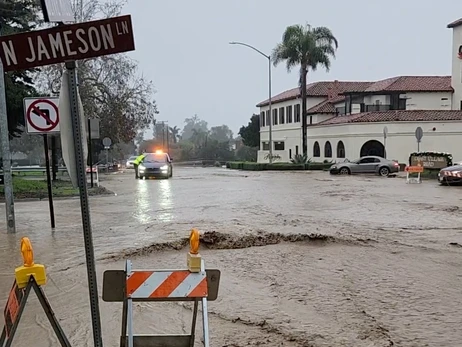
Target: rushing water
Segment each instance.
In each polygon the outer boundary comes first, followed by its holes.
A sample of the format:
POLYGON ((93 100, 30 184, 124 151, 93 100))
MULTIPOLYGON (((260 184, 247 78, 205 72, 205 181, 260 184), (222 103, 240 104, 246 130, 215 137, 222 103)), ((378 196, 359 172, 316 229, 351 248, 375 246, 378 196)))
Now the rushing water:
MULTIPOLYGON (((350 346, 457 347, 461 346, 462 276, 461 188, 441 187, 432 182, 408 186, 402 178, 354 177, 332 177, 324 173, 240 172, 214 168, 175 168, 173 180, 135 181, 131 174, 114 175, 103 183, 118 196, 91 198, 92 222, 99 283, 104 270, 123 267, 123 254, 130 254, 136 266, 148 268, 184 267, 186 250, 175 251, 175 242, 187 236, 191 227, 197 227, 204 232, 215 232, 230 239, 222 240, 218 249, 201 251, 208 265, 223 270, 219 300, 210 304, 211 334, 212 346, 350 346), (300 239, 287 237, 285 242, 262 247, 227 249, 246 246, 276 243, 277 235, 316 234, 330 236, 330 240, 294 242, 300 239), (173 242, 163 246, 139 250, 153 243, 173 242)), ((45 289, 60 321, 74 346, 92 346, 79 200, 59 200, 55 202, 57 230, 50 232, 47 202, 17 202, 16 209, 18 234, 14 235, 0 234, 0 303, 4 303, 11 285, 15 267, 20 264, 19 239, 26 235, 32 240, 37 261, 48 266, 49 282, 45 289)), ((139 304, 135 310, 135 331, 139 333, 162 332, 187 332, 191 312, 178 304, 139 304)), ((19 329, 15 346, 55 346, 57 341, 33 297, 19 329)), ((117 346, 120 331, 121 305, 101 302, 105 346, 117 346)), ((3 217, 0 226, 6 231, 3 217)))

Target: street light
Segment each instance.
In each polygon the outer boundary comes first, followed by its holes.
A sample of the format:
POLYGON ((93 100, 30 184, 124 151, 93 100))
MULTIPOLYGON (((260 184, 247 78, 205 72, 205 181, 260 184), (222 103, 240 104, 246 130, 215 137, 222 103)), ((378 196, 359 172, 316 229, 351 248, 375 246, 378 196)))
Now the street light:
POLYGON ((234 45, 239 45, 247 47, 255 51, 261 55, 268 59, 268 72, 269 94, 269 163, 272 163, 273 159, 273 153, 272 130, 272 124, 273 120, 272 109, 272 88, 271 65, 271 56, 266 54, 254 47, 245 43, 239 42, 234 42, 234 41, 229 43, 229 44, 234 45))

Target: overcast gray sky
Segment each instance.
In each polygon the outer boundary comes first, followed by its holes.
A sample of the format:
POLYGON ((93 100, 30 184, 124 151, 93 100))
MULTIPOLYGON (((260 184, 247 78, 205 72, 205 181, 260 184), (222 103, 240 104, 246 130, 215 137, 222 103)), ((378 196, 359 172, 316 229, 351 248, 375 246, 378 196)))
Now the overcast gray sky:
MULTIPOLYGON (((247 124, 251 115, 258 111, 254 105, 268 97, 267 60, 255 52, 244 47, 228 45, 228 41, 242 41, 269 53, 280 40, 284 30, 288 25, 309 23, 314 26, 328 26, 340 42, 337 56, 329 73, 322 70, 309 74, 308 81, 331 80, 375 80, 400 75, 450 75, 452 33, 445 25, 462 16, 462 0, 390 0, 386 2, 369 0, 342 1, 276 0, 172 0, 164 1, 142 0, 129 0, 124 14, 131 14, 134 24, 136 51, 129 54, 139 62, 140 71, 154 82, 157 91, 156 98, 160 113, 158 119, 168 121, 171 126, 176 125, 182 128, 184 119, 195 114, 208 122, 210 126, 226 124, 236 133, 242 124, 247 124)), ((297 69, 287 74, 284 64, 273 69, 273 95, 298 85, 297 69)))

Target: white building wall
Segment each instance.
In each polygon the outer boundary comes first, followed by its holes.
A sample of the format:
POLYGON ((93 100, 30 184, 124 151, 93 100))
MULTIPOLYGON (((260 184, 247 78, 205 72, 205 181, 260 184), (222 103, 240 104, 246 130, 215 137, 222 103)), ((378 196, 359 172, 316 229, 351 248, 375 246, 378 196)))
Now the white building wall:
POLYGON ((418 93, 406 93, 406 110, 452 110, 452 92, 440 92, 428 93, 420 92, 418 93))
MULTIPOLYGON (((277 162, 290 162, 290 157, 294 157, 296 153, 300 154, 302 153, 301 134, 301 122, 295 122, 295 105, 300 104, 301 106, 301 98, 291 100, 274 104, 272 105, 272 109, 278 109, 278 121, 279 119, 279 108, 283 107, 292 106, 293 109, 292 114, 293 123, 287 123, 287 114, 285 110, 285 124, 272 125, 272 137, 273 143, 283 141, 284 143, 284 151, 278 151, 273 148, 273 155, 278 155, 282 157, 277 162)), ((260 143, 269 142, 269 124, 265 123, 265 127, 260 127, 260 143)), ((325 97, 307 97, 307 109, 317 105, 325 100, 325 97)), ((260 150, 258 153, 258 162, 269 162, 265 157, 270 152, 266 150, 262 151, 262 145, 260 145, 260 150)), ((269 106, 260 107, 260 114, 269 110, 269 106)), ((332 117, 332 114, 329 117, 321 119, 324 120, 332 117)))
POLYGON ((462 160, 462 146, 460 146, 460 140, 462 137, 462 122, 406 122, 384 123, 363 123, 343 124, 332 126, 324 126, 310 127, 308 130, 308 151, 309 157, 316 161, 330 160, 343 162, 344 158, 337 158, 337 144, 339 140, 343 141, 345 148, 346 156, 350 161, 359 158, 361 149, 364 143, 370 140, 376 140, 384 144, 383 131, 384 126, 388 126, 388 135, 386 141, 386 146, 387 158, 397 160, 401 163, 407 163, 411 152, 417 151, 417 144, 415 136, 416 127, 419 126, 424 130, 424 135, 420 144, 420 151, 429 151, 448 152, 452 154, 455 160, 462 160), (324 155, 324 148, 326 141, 331 141, 333 158, 326 158, 324 155), (313 147, 315 141, 318 141, 321 151, 321 157, 317 158, 313 158, 313 147))
POLYGON ((462 59, 459 59, 458 54, 459 48, 462 44, 462 26, 457 26, 459 27, 453 28, 453 44, 451 56, 452 58, 452 86, 455 91, 453 95, 452 105, 452 109, 457 110, 461 110, 462 94, 462 59))

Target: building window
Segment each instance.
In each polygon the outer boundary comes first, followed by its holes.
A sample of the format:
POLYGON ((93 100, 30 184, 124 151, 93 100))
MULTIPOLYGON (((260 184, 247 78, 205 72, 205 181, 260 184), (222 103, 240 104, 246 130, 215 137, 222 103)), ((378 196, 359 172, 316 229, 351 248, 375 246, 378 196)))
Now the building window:
POLYGON ((318 142, 316 141, 313 146, 313 157, 320 157, 320 147, 318 142))
POLYGON ((295 154, 298 155, 299 153, 299 146, 295 146, 295 154))
POLYGON ((287 123, 292 123, 293 119, 292 118, 292 106, 288 106, 287 105, 286 110, 287 123))
POLYGON ((266 125, 269 126, 270 124, 271 118, 270 120, 270 115, 269 111, 266 111, 266 125))
POLYGON ((265 112, 261 112, 260 117, 260 127, 265 127, 265 112))
POLYGON ((279 124, 284 124, 285 122, 285 114, 284 110, 285 111, 284 107, 280 107, 282 108, 279 108, 279 124))
POLYGON ((332 158, 332 147, 330 142, 328 140, 325 144, 324 151, 324 157, 327 158, 332 158))
POLYGON ((278 115, 278 111, 277 109, 273 109, 273 125, 277 125, 278 124, 278 120, 277 115, 278 115))
POLYGON ((269 151, 269 142, 262 142, 262 150, 269 151))
POLYGON ((462 110, 462 99, 460 102, 460 110, 462 110))
POLYGON ((292 149, 289 149, 289 159, 292 159, 292 149))
POLYGON ((337 158, 345 158, 345 150, 344 143, 341 141, 339 141, 337 145, 337 158))
POLYGON ((281 142, 274 142, 274 149, 277 151, 281 151, 285 149, 284 143, 285 144, 282 140, 281 142))
POLYGON ((300 121, 300 108, 301 110, 300 104, 296 104, 298 105, 295 105, 295 123, 299 123, 300 121))

